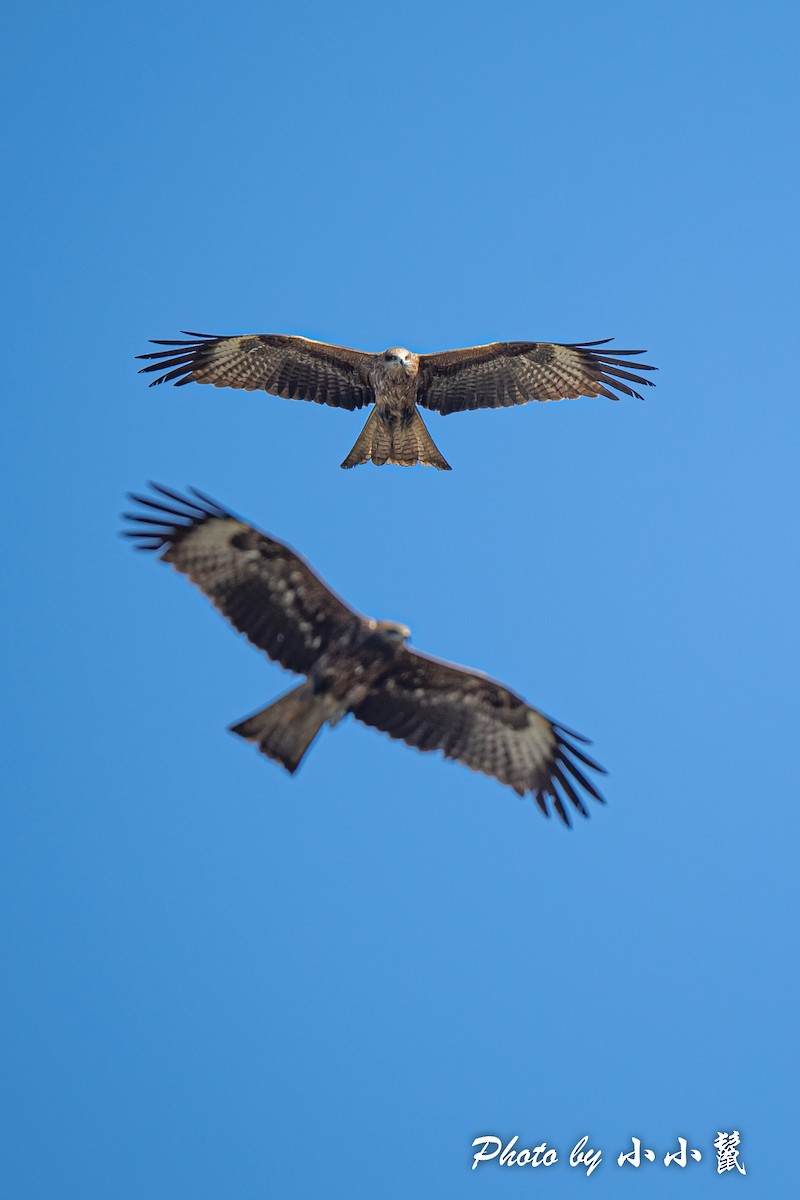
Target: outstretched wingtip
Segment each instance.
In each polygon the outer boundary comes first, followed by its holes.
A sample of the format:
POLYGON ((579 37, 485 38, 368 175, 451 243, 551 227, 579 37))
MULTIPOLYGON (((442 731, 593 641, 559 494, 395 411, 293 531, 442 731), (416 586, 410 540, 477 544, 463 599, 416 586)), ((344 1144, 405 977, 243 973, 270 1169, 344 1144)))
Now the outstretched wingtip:
POLYGON ((195 489, 188 488, 188 494, 183 494, 151 480, 147 485, 154 494, 128 493, 128 498, 144 511, 138 512, 125 512, 122 519, 132 523, 135 528, 122 530, 122 536, 135 540, 138 549, 158 550, 179 540, 191 529, 203 524, 208 520, 228 518, 232 516, 220 505, 195 489))
POLYGON ((150 339, 150 344, 166 348, 135 356, 135 360, 144 360, 149 364, 139 369, 139 373, 161 372, 151 381, 150 387, 167 382, 174 382, 176 386, 191 382, 199 356, 209 344, 221 340, 215 335, 204 334, 181 331, 192 340, 176 339, 150 339))

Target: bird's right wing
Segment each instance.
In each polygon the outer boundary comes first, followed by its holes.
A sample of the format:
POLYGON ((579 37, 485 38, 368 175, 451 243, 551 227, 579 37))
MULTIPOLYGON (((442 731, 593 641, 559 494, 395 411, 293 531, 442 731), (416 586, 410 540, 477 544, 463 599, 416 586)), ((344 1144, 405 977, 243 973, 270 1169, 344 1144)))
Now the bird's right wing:
POLYGON ((151 361, 140 373, 159 372, 150 386, 172 381, 177 385, 195 382, 246 390, 262 390, 282 398, 299 399, 351 410, 369 405, 375 399, 367 375, 374 356, 362 352, 296 336, 270 335, 248 335, 224 337, 187 332, 190 341, 155 341, 151 344, 170 348, 137 357, 151 361))
POLYGON ((470 409, 503 407, 535 401, 559 400, 581 396, 602 396, 616 400, 619 393, 641 399, 641 395, 632 385, 652 386, 652 381, 633 371, 654 371, 653 366, 628 360, 644 351, 596 349, 610 339, 601 341, 569 344, 526 342, 495 343, 420 356, 418 404, 445 415, 470 409))
POLYGON ((194 489, 190 498, 153 484, 158 498, 131 494, 131 499, 143 506, 146 512, 124 514, 133 525, 123 535, 134 539, 138 549, 162 551, 161 557, 194 582, 238 631, 285 668, 307 675, 321 654, 363 619, 330 590, 305 561, 290 548, 255 529, 194 489))
POLYGON ((565 825, 570 823, 566 801, 585 817, 589 812, 580 794, 581 790, 602 803, 603 798, 583 768, 606 773, 575 741, 586 742, 581 736, 553 722, 501 684, 479 672, 448 663, 406 647, 397 653, 390 670, 352 711, 357 719, 423 751, 441 750, 446 758, 454 759, 513 788, 520 796, 531 792, 544 815, 549 816, 548 799, 565 825))

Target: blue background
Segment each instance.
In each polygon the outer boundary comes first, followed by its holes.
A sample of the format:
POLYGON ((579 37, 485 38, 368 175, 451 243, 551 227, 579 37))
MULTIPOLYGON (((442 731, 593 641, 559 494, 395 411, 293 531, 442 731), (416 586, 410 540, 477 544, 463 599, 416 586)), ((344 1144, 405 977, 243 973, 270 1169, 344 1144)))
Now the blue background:
POLYGON ((341 5, 153 4, 42 6, 22 25, 7 24, 7 152, 3 420, 6 800, 3 809, 3 1037, 0 1191, 14 1198, 216 1197, 602 1195, 703 1197, 743 1187, 760 1196, 788 1195, 794 1182, 796 959, 797 500, 796 7, 786 4, 341 5), (224 730, 289 687, 290 678, 235 636, 187 582, 116 538, 125 493, 151 479, 200 487, 299 550, 360 611, 409 623, 418 648, 485 670, 594 741, 610 803, 569 832, 495 782, 347 722, 323 735, 293 779, 224 730), (214 388, 148 389, 132 358, 183 327, 220 333, 293 332, 374 351, 398 343, 422 353, 497 339, 578 340, 613 336, 661 368, 646 403, 595 399, 428 420, 453 472, 337 467, 362 426, 362 415, 214 388), (561 1162, 550 1170, 469 1169, 479 1133, 556 1146, 561 1162), (749 1177, 715 1174, 714 1136, 738 1128, 749 1177), (605 1156, 589 1182, 565 1160, 584 1132, 605 1156), (681 1134, 705 1156, 682 1171, 661 1162, 681 1134), (615 1165, 635 1134, 660 1157, 636 1170, 615 1165))

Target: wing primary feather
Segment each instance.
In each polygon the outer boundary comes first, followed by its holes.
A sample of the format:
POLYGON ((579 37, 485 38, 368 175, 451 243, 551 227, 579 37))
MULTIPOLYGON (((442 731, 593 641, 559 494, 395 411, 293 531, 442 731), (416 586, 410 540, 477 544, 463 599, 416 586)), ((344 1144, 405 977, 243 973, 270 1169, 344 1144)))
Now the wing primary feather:
POLYGON ((541 812, 549 819, 551 814, 547 805, 544 793, 541 789, 535 794, 535 801, 541 812))
MULTIPOLYGON (((606 363, 612 365, 626 366, 635 365, 637 370, 652 371, 658 371, 657 367, 648 364, 640 363, 631 364, 627 362, 627 358, 638 356, 648 352, 644 349, 635 349, 631 350, 615 348, 611 352, 600 352, 592 350, 588 357, 598 363, 606 363)), ((578 351, 587 350, 595 346, 608 344, 615 339, 610 338, 593 341, 563 344, 566 348, 578 351)))
POLYGON ((216 502, 189 487, 188 491, 201 502, 198 503, 189 496, 180 494, 162 485, 156 484, 151 482, 149 486, 153 487, 157 492, 191 510, 207 517, 224 518, 231 515, 216 502))
MULTIPOLYGON (((646 371, 656 371, 659 369, 651 364, 639 363, 630 364, 626 359, 614 358, 610 356, 601 354, 595 354, 594 357, 597 362, 605 365, 623 368, 628 368, 634 365, 637 370, 646 371)), ((627 352, 623 351, 616 351, 620 354, 633 353, 640 354, 646 351, 627 352)), ((634 375, 630 378, 636 378, 634 375)))
MULTIPOLYGON (((614 341, 614 338, 607 338, 598 340, 573 343, 563 343, 567 348, 578 350, 606 344, 614 341)), ((626 350, 615 348, 612 354, 626 357, 640 355, 648 352, 643 349, 626 350)), ((606 352, 595 352, 594 356, 597 360, 610 357, 606 352)), ((642 364, 638 369, 651 370, 656 370, 659 368, 642 364)))
MULTIPOLYGON (((181 332, 194 340, 172 339, 149 339, 150 344, 169 347, 196 347, 205 342, 219 340, 223 335, 216 335, 197 333, 182 330, 181 332)), ((172 351, 153 352, 136 356, 137 359, 147 359, 172 355, 172 351)))
POLYGON ((575 756, 588 767, 603 774, 607 774, 607 770, 567 739, 562 737, 560 740, 562 746, 575 756))
MULTIPOLYGON (((195 344, 187 340, 159 339, 149 339, 149 344, 171 347, 183 345, 190 346, 195 344)), ((152 352, 135 356, 136 359, 147 359, 160 357, 171 354, 171 351, 166 351, 152 352)))
POLYGON ((553 791, 553 803, 557 813, 562 821, 567 827, 571 827, 571 820, 567 812, 560 796, 557 792, 554 786, 553 791))
POLYGON ((160 501, 141 495, 130 494, 130 498, 137 502, 151 509, 168 514, 172 517, 184 521, 195 521, 206 515, 201 509, 193 506, 187 511, 166 505, 160 501))
POLYGON ((178 514, 176 510, 150 498, 136 493, 128 493, 129 498, 135 502, 144 506, 176 516, 185 516, 188 514, 178 514))
MULTIPOLYGON (((170 529, 174 527, 174 521, 161 520, 153 516, 144 516, 132 513, 126 512, 122 514, 122 518, 135 523, 146 524, 150 526, 162 526, 170 529)), ((129 536, 140 536, 134 532, 129 536)))
MULTIPOLYGON (((579 349, 585 347, 589 347, 607 344, 613 341, 613 337, 609 338, 599 339, 591 341, 583 341, 576 343, 564 343, 570 347, 568 348, 579 349)), ((644 351, 634 351, 632 352, 623 352, 626 353, 641 353, 644 351)))
POLYGON ((588 780, 576 765, 566 756, 561 756, 561 763, 584 789, 597 800, 601 803, 606 803, 605 799, 592 783, 588 780))
POLYGON ((187 496, 181 496, 180 492, 173 492, 171 488, 150 481, 149 486, 169 499, 183 505, 187 508, 199 512, 205 516, 222 517, 230 516, 229 512, 225 512, 221 505, 206 497, 202 496, 190 486, 190 491, 201 500, 201 504, 197 504, 187 496))
MULTIPOLYGON (((149 383, 149 386, 156 386, 168 382, 176 381, 176 387, 193 381, 188 377, 191 367, 191 361, 180 367, 157 377, 149 383)), ((155 370, 160 369, 160 365, 152 365, 152 366, 140 369, 140 373, 145 373, 155 370)))
POLYGON ((199 499, 215 516, 231 518, 233 515, 218 502, 200 490, 190 486, 188 490, 193 495, 199 499))
MULTIPOLYGON (((601 380, 608 384, 617 391, 629 396, 643 400, 644 398, 640 393, 626 384, 616 379, 612 379, 607 375, 602 375, 601 380)), ((612 394, 603 387, 601 389, 601 394, 605 395, 613 400, 619 399, 619 397, 612 394)), ((643 383, 648 381, 639 381, 643 383)))
POLYGON ((183 505, 187 505, 191 506, 191 501, 183 494, 156 482, 152 480, 148 480, 147 486, 153 489, 166 497, 183 505))
POLYGON ((559 765, 555 764, 553 771, 553 775, 560 785, 573 805, 584 817, 588 817, 589 813, 572 784, 566 776, 559 765))
POLYGON ((591 740, 578 732, 558 722, 554 721, 548 717, 544 717, 549 721, 556 733, 561 734, 565 734, 586 745, 591 745, 591 740))
POLYGON ((176 363, 187 362, 191 361, 194 357, 195 349, 188 349, 177 352, 173 349, 150 353, 149 354, 136 356, 137 360, 147 360, 152 362, 156 360, 155 364, 142 369, 139 373, 160 369, 160 360, 167 359, 176 363))
POLYGON ((152 537, 161 537, 164 542, 174 540, 176 535, 208 520, 229 517, 224 511, 208 510, 170 490, 151 483, 153 488, 158 490, 161 494, 177 503, 180 507, 169 506, 148 496, 129 492, 129 499, 151 511, 145 516, 126 513, 124 517, 141 523, 160 527, 153 531, 152 537), (152 512, 163 513, 171 519, 167 521, 160 518, 152 516, 152 512))
POLYGON ((633 373, 618 367, 608 364, 604 364, 604 375, 616 379, 623 379, 638 383, 644 386, 655 386, 653 381, 649 379, 645 379, 633 373))

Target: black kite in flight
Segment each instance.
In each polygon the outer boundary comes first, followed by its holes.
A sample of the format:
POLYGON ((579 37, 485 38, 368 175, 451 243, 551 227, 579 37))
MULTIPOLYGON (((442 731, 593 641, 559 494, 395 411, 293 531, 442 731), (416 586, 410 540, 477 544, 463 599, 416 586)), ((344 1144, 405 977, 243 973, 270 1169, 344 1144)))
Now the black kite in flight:
POLYGON ((512 787, 520 796, 531 792, 542 812, 549 817, 548 799, 564 823, 569 824, 566 801, 585 817, 589 814, 580 790, 601 802, 602 797, 584 770, 603 771, 576 743, 587 739, 548 719, 502 685, 480 673, 421 654, 408 646, 409 630, 400 624, 363 617, 338 598, 294 551, 242 521, 195 489, 188 498, 154 484, 158 498, 131 495, 146 511, 125 516, 134 526, 124 532, 142 549, 155 551, 198 586, 234 627, 281 666, 308 678, 275 702, 232 727, 234 733, 257 744, 261 751, 293 773, 324 724, 334 725, 350 712, 362 722, 424 751, 436 750, 512 787))
POLYGON ((451 469, 435 445, 416 406, 447 414, 471 409, 503 407, 534 401, 601 396, 616 400, 618 393, 643 398, 631 385, 652 386, 652 381, 628 370, 632 364, 641 372, 657 369, 628 359, 645 351, 616 350, 614 355, 595 349, 613 339, 573 344, 538 342, 494 343, 421 356, 397 346, 376 355, 295 336, 273 335, 214 336, 183 331, 193 341, 153 341, 169 349, 138 356, 152 362, 140 371, 159 373, 150 386, 173 380, 178 385, 194 382, 247 390, 261 390, 285 398, 305 400, 351 410, 375 405, 354 446, 340 466, 348 468, 370 461, 408 466, 420 463, 442 470, 451 469))

